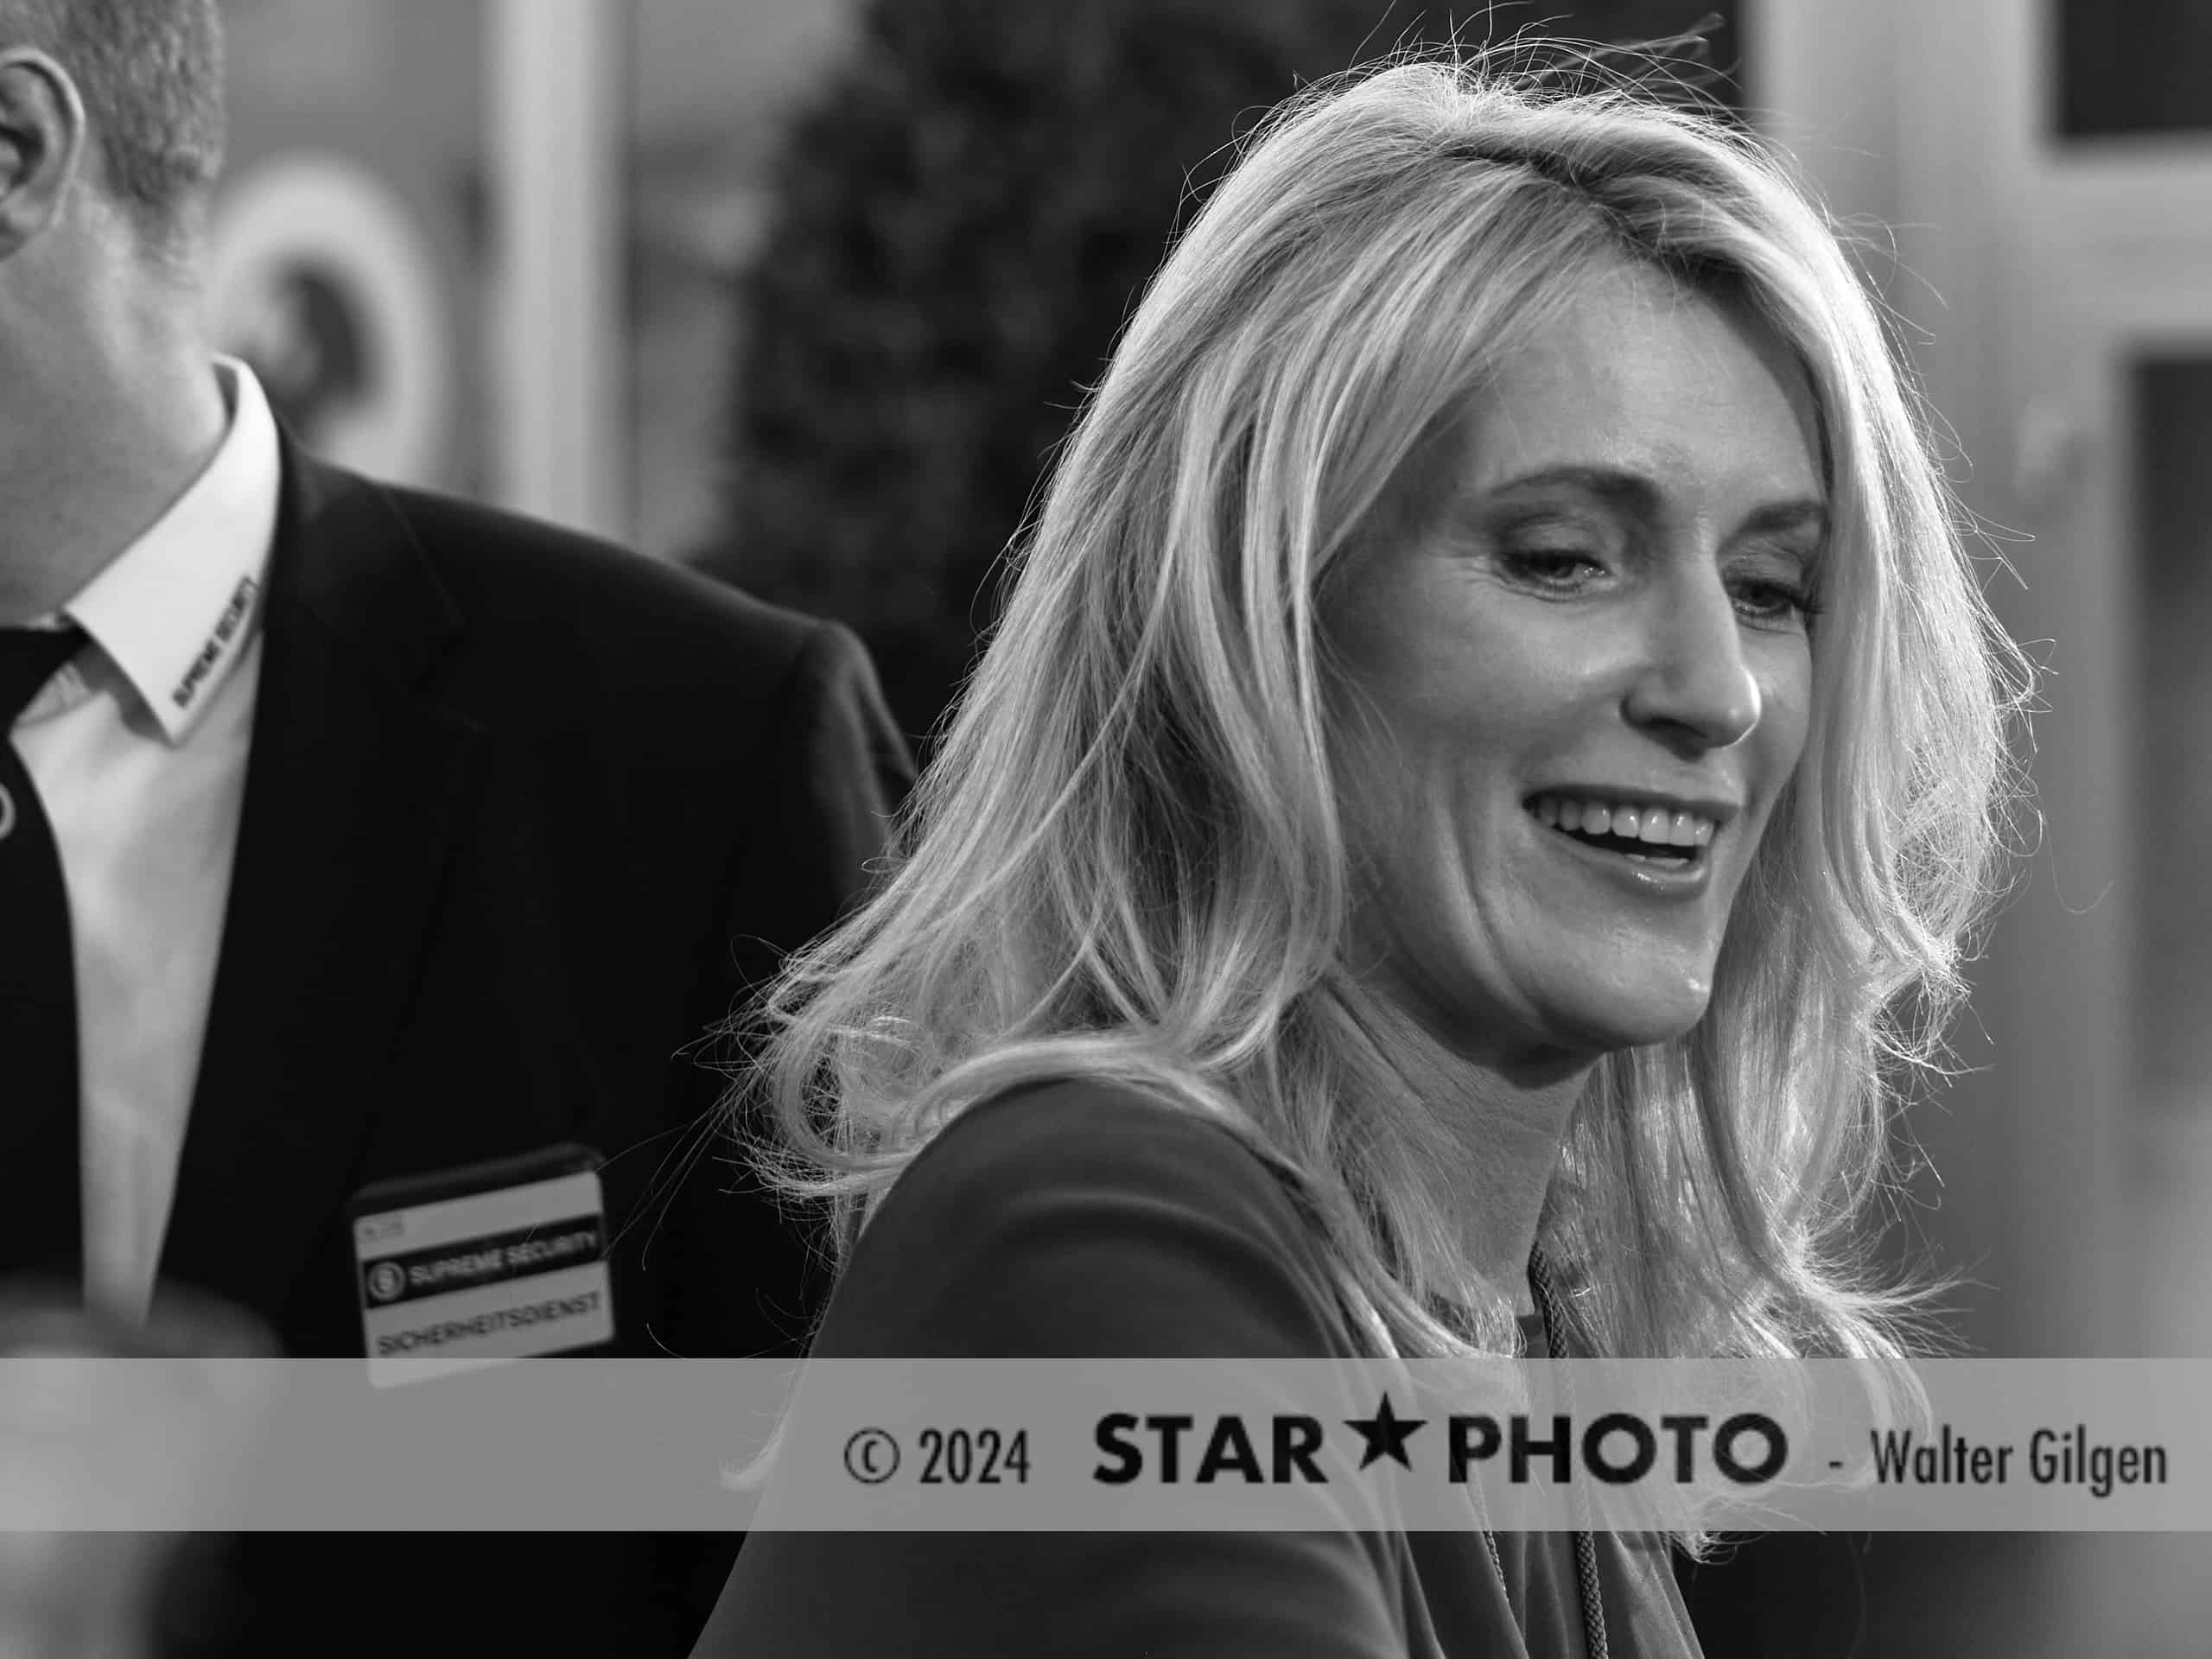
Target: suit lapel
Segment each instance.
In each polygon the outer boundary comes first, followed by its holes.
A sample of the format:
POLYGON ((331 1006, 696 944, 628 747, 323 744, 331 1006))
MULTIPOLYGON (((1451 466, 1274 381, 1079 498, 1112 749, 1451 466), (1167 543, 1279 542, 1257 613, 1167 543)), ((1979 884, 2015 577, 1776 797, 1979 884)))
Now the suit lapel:
POLYGON ((481 729, 422 695, 419 687, 458 632, 461 620, 391 499, 376 486, 310 461, 288 442, 242 819, 209 1022, 162 1261, 162 1274, 226 1296, 274 1322, 281 1316, 315 1237, 349 1196, 356 1162, 429 939, 455 820, 474 778, 481 729))

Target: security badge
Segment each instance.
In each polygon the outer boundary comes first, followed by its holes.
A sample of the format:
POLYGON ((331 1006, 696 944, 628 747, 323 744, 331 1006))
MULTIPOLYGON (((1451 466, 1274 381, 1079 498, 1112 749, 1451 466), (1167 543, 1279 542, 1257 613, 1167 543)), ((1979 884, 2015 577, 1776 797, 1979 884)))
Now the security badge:
POLYGON ((370 1382, 379 1387, 524 1357, 564 1352, 609 1341, 614 1335, 599 1157, 587 1147, 566 1146, 440 1173, 378 1182, 360 1190, 350 1207, 370 1382))

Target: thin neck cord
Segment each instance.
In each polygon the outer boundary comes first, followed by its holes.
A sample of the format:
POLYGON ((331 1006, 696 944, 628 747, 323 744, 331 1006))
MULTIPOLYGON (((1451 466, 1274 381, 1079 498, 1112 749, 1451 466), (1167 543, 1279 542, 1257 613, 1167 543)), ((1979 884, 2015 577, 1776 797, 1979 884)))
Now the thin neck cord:
MULTIPOLYGON (((1573 1534, 1587 1659, 1610 1659, 1593 1532, 1589 1528, 1587 1509, 1583 1507, 1583 1527, 1573 1534)), ((1541 1317, 1548 1354, 1554 1360, 1565 1361, 1567 1322, 1541 1249, 1532 1251, 1529 1272, 1541 1317)), ((1564 1370, 1559 1374, 1563 1403, 1571 1419, 1573 1410, 1570 1376, 1564 1370)), ((1493 1560, 1503 1572, 1494 1536, 1486 1535, 1493 1560)))

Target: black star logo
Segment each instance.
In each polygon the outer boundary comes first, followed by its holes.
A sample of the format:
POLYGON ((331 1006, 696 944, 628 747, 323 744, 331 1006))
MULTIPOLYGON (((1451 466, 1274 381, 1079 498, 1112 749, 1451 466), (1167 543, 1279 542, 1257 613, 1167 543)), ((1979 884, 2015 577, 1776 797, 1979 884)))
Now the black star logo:
POLYGON ((1401 1419, 1395 1414, 1389 1398, 1384 1395, 1375 1416, 1365 1420, 1344 1420, 1346 1427, 1357 1432, 1364 1440, 1364 1451, 1359 1468, 1363 1471, 1381 1459, 1388 1456, 1409 1471, 1413 1467, 1406 1451, 1406 1440, 1427 1422, 1425 1419, 1401 1419))

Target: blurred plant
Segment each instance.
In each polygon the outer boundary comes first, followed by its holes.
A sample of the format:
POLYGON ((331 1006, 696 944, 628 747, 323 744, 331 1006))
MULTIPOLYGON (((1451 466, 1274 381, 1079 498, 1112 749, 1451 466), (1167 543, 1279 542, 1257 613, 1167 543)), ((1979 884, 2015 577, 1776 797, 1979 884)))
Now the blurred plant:
MULTIPOLYGON (((743 315, 730 420, 727 531, 698 563, 766 598, 846 621, 869 642, 901 724, 916 735, 933 728, 992 617, 992 569, 1021 524, 1046 466, 1179 222, 1233 158, 1232 142, 1297 86, 1397 47, 1454 37, 1447 8, 1418 13, 1378 0, 872 0, 853 56, 791 130, 774 178, 775 219, 738 296, 743 315)), ((1706 5, 1618 0, 1577 8, 1477 8, 1456 33, 1470 43, 1522 25, 1606 38, 1654 37, 1694 21, 1706 5)))

